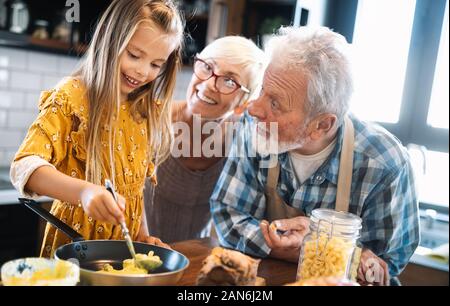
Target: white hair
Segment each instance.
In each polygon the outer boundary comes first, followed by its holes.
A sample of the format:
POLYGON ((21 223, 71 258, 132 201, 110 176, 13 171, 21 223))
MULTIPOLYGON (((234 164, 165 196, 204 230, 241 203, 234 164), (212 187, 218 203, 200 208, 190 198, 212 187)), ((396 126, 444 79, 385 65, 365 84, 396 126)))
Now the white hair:
POLYGON ((208 58, 226 59, 228 63, 241 67, 244 72, 249 74, 248 75, 249 84, 242 84, 250 90, 249 98, 251 98, 257 94, 257 90, 262 82, 263 75, 268 62, 265 53, 259 48, 249 39, 239 36, 225 36, 214 41, 205 47, 199 55, 203 57, 208 58))
POLYGON ((290 27, 281 27, 276 35, 268 43, 267 53, 271 60, 271 65, 277 65, 288 70, 296 69, 307 77, 307 98, 305 109, 308 119, 323 113, 331 113, 336 115, 340 124, 348 110, 350 100, 353 90, 353 83, 349 56, 348 58, 349 45, 343 36, 325 27, 290 27))

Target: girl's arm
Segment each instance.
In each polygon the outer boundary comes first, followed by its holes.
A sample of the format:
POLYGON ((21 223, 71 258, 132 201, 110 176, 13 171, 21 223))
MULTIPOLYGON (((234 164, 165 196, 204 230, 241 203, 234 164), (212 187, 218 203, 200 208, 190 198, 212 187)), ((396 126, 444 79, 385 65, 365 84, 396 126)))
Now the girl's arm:
POLYGON ((138 237, 144 237, 149 236, 148 224, 147 221, 145 209, 145 205, 143 205, 143 209, 141 218, 141 222, 140 229, 138 235, 138 237))
POLYGON ((47 166, 43 166, 36 169, 29 178, 25 186, 26 191, 31 191, 40 195, 45 195, 65 202, 74 203, 78 203, 82 205, 84 211, 90 216, 96 220, 108 222, 114 224, 118 224, 125 220, 123 212, 125 209, 125 200, 122 196, 118 195, 118 203, 115 202, 113 196, 103 186, 99 186, 83 180, 73 178, 60 172, 52 167, 47 166))

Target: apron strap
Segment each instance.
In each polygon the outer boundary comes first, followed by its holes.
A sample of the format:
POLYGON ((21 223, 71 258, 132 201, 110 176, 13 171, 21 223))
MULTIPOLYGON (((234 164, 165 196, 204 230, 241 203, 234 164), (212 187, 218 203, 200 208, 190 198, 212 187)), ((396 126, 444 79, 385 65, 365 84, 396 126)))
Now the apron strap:
POLYGON ((266 188, 269 190, 276 190, 277 187, 280 170, 280 165, 278 161, 275 166, 271 168, 268 169, 268 175, 266 184, 266 188))
POLYGON ((338 179, 336 201, 336 205, 335 210, 338 211, 348 212, 350 201, 351 186, 353 169, 353 162, 354 140, 354 129, 353 124, 350 118, 347 115, 344 120, 344 134, 340 160, 338 179))
MULTIPOLYGON (((335 211, 339 211, 348 212, 350 200, 351 184, 352 180, 353 164, 354 136, 354 130, 353 123, 347 115, 344 121, 344 136, 340 159, 335 211)), ((268 174, 265 193, 267 198, 266 217, 270 222, 277 219, 290 218, 304 214, 302 211, 294 208, 286 204, 277 193, 277 187, 280 170, 280 165, 278 161, 276 166, 268 169, 268 174)))
POLYGON ((265 188, 266 204, 266 211, 265 218, 270 222, 280 219, 291 218, 304 215, 301 209, 295 208, 285 203, 284 201, 278 193, 277 188, 280 171, 280 163, 279 162, 273 167, 268 169, 268 173, 267 180, 265 188))

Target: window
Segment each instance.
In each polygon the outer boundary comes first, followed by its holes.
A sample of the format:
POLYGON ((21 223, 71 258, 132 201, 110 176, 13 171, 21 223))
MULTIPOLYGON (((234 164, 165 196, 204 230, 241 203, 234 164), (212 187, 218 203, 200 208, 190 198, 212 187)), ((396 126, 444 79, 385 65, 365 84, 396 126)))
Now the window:
POLYGON ((402 96, 413 20, 416 1, 412 0, 393 1, 389 0, 359 0, 358 4, 355 29, 353 39, 354 65, 354 74, 355 90, 352 103, 352 111, 361 119, 373 121, 396 123, 399 119, 402 96))
POLYGON ((425 173, 419 189, 419 202, 440 205, 444 205, 449 203, 449 192, 448 188, 449 184, 449 154, 435 151, 427 151, 427 157, 425 173))
POLYGON ((408 149, 414 171, 419 201, 422 203, 426 203, 431 205, 444 206, 448 205, 449 201, 449 193, 448 189, 449 183, 449 155, 446 153, 435 151, 427 151, 423 146, 409 145, 408 149))
POLYGON ((444 22, 436 68, 436 72, 434 77, 432 93, 430 107, 427 122, 430 126, 437 128, 449 129, 449 55, 449 35, 448 4, 447 5, 444 22))
POLYGON ((421 148, 422 162, 417 163, 417 155, 412 149, 413 162, 419 186, 419 198, 421 203, 447 207, 448 212, 449 198, 448 188, 449 180, 449 156, 448 152, 449 124, 449 65, 448 0, 406 0, 400 1, 378 0, 358 0, 353 35, 353 44, 355 59, 354 75, 355 81, 355 92, 350 110, 363 119, 378 122, 401 140, 404 145, 413 148, 421 148))

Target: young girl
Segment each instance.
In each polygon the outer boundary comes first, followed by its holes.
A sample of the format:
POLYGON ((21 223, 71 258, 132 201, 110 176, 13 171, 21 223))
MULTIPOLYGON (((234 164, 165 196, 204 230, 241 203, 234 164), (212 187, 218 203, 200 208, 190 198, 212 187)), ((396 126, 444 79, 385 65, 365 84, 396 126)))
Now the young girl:
MULTIPOLYGON (((55 198, 51 213, 82 234, 85 239, 123 239, 119 222, 125 220, 133 240, 162 244, 159 239, 148 236, 147 226, 141 222, 143 215, 143 189, 146 176, 153 176, 155 167, 168 155, 172 139, 171 132, 171 100, 177 70, 181 61, 180 56, 183 33, 183 23, 177 10, 170 0, 115 0, 108 8, 100 20, 81 68, 70 77, 62 80, 53 90, 41 93, 38 117, 32 125, 11 166, 11 179, 17 189, 24 195, 30 197, 45 195, 55 198), (103 187, 105 179, 111 179, 119 196, 117 204, 109 192, 103 187)), ((47 224, 41 252, 41 256, 51 256, 58 246, 70 242, 63 233, 47 224)))

